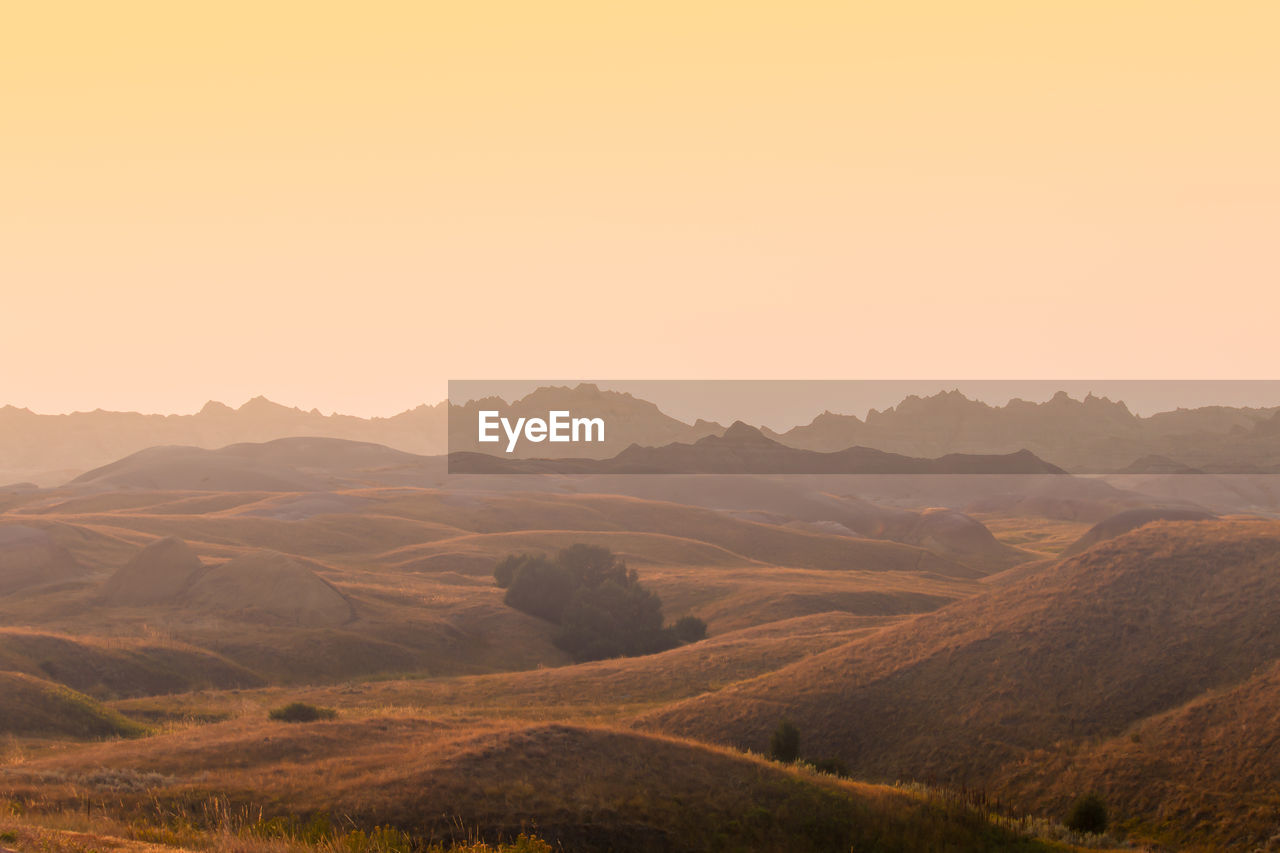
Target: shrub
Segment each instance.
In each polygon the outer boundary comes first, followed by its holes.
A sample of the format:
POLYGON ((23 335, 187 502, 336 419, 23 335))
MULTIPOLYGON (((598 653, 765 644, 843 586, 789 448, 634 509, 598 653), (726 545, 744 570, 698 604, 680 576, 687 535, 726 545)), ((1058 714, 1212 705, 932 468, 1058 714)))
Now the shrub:
POLYGON ((518 570, 532 558, 527 554, 517 554, 513 553, 499 561, 494 570, 495 581, 500 588, 508 588, 518 570))
POLYGON ((561 630, 553 641, 580 661, 651 653, 675 646, 674 635, 665 635, 662 628, 661 602, 657 595, 643 588, 638 582, 622 585, 611 579, 595 587, 585 586, 576 591, 564 609, 561 621, 561 630))
POLYGON ((566 606, 578 585, 572 575, 562 567, 541 556, 527 558, 517 566, 508 586, 504 601, 508 606, 553 622, 559 622, 566 606))
POLYGON ((506 590, 504 601, 508 606, 560 625, 552 640, 578 661, 655 653, 705 637, 706 623, 695 617, 685 617, 672 627, 664 627, 661 598, 641 585, 637 574, 608 548, 578 543, 561 550, 553 560, 543 555, 511 554, 496 563, 494 570, 495 583, 506 590))
POLYGON ((567 571, 583 586, 594 588, 608 582, 624 586, 636 579, 634 573, 629 573, 624 562, 605 547, 578 543, 561 550, 557 556, 556 562, 567 571))
POLYGON ((695 616, 684 616, 674 624, 675 635, 681 643, 690 643, 699 641, 707 637, 707 627, 705 621, 695 616))
POLYGON ((791 722, 784 718, 772 734, 770 744, 770 756, 773 760, 786 763, 794 762, 799 754, 799 731, 791 722))
POLYGON ((1104 800, 1097 793, 1089 793, 1077 798, 1070 809, 1065 825, 1071 830, 1088 833, 1101 833, 1106 830, 1108 823, 1108 816, 1104 800))
POLYGON ((321 720, 328 720, 336 718, 337 713, 334 709, 321 707, 301 702, 294 702, 285 706, 271 710, 268 715, 271 720, 287 722, 311 722, 321 720))
POLYGON ((812 765, 815 770, 842 778, 849 778, 850 772, 846 764, 838 758, 827 758, 813 761, 812 765))

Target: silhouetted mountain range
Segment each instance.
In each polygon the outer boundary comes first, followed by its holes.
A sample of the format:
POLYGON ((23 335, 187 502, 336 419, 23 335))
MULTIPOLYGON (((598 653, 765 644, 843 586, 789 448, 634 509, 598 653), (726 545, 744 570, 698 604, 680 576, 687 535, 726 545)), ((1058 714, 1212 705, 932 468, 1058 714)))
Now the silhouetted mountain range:
MULTIPOLYGON (((691 425, 668 415, 650 401, 584 383, 575 387, 545 386, 512 403, 494 398, 458 405, 424 405, 388 418, 365 418, 285 407, 258 396, 236 409, 212 401, 192 415, 149 415, 99 410, 62 415, 42 415, 10 406, 0 408, 0 482, 54 485, 143 449, 171 445, 213 449, 239 443, 307 436, 370 442, 423 456, 472 451, 494 454, 494 446, 476 442, 477 412, 488 407, 501 410, 506 417, 545 417, 549 410, 567 410, 580 417, 602 417, 608 424, 604 442, 592 444, 519 443, 512 457, 613 459, 627 451, 627 464, 644 465, 643 450, 696 442, 726 433, 722 425, 701 419, 691 425)), ((908 396, 898 405, 865 417, 824 412, 807 424, 779 433, 761 429, 761 437, 795 449, 831 453, 861 448, 861 459, 844 458, 838 463, 850 468, 877 467, 868 450, 918 459, 937 459, 955 454, 1001 457, 1022 450, 1073 473, 1280 473, 1280 407, 1254 408, 1208 407, 1170 411, 1144 417, 1133 414, 1124 403, 1090 395, 1079 401, 1061 393, 1041 404, 1016 399, 1003 406, 992 406, 952 390, 928 397, 908 396)), ((700 446, 700 456, 713 454, 712 446, 700 446)))
POLYGON ((339 414, 329 415, 283 406, 259 396, 236 409, 217 402, 209 402, 197 413, 189 415, 161 415, 97 410, 63 415, 42 415, 10 406, 0 408, 0 483, 30 481, 43 486, 57 485, 85 472, 150 447, 175 445, 212 449, 243 442, 265 442, 280 438, 306 436, 337 438, 381 444, 411 453, 436 454, 445 452, 446 407, 443 402, 434 406, 424 405, 388 418, 363 418, 339 414))
POLYGON ((1000 455, 949 454, 935 459, 914 458, 864 447, 852 447, 832 452, 821 452, 790 447, 767 437, 760 430, 738 421, 720 435, 709 435, 690 444, 676 442, 657 447, 643 447, 635 443, 610 459, 515 459, 470 452, 450 453, 449 473, 688 474, 1065 474, 1063 470, 1045 462, 1026 450, 1000 455))
POLYGON ((555 444, 547 442, 518 444, 512 455, 518 458, 537 458, 586 457, 600 459, 613 457, 632 445, 659 446, 677 442, 692 442, 704 437, 723 433, 725 428, 720 424, 699 419, 691 425, 665 414, 657 405, 629 394, 601 389, 593 383, 581 383, 575 387, 545 386, 509 403, 497 397, 470 401, 463 405, 450 405, 448 451, 493 453, 495 445, 480 443, 477 439, 477 414, 483 410, 501 410, 503 415, 513 421, 518 418, 545 418, 551 410, 571 411, 574 417, 602 418, 608 426, 603 442, 589 444, 575 443, 555 444))
POLYGON ((419 456, 372 443, 317 437, 282 438, 262 443, 239 443, 215 450, 185 446, 151 447, 90 471, 72 480, 68 486, 107 490, 130 489, 218 491, 315 491, 371 485, 435 485, 442 479, 443 467, 440 457, 419 456))
POLYGON ((934 456, 950 453, 1005 453, 1025 449, 1074 473, 1270 473, 1280 471, 1280 407, 1250 408, 1209 407, 1162 412, 1145 418, 1133 414, 1124 403, 1090 395, 1078 401, 1061 392, 1042 404, 1015 399, 1003 406, 992 406, 951 391, 924 398, 910 395, 897 406, 881 411, 871 410, 866 418, 824 412, 808 424, 780 433, 765 433, 791 446, 826 452, 857 445, 915 456, 934 456))

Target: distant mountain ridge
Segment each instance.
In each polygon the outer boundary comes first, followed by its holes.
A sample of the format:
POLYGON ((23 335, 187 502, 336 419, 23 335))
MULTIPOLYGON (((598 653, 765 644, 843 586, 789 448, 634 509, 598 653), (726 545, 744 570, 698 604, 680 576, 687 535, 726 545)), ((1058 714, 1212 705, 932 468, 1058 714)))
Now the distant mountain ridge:
MULTIPOLYGON (((549 410, 568 410, 576 416, 601 417, 610 425, 602 444, 520 444, 512 455, 517 458, 587 457, 607 460, 634 446, 653 448, 675 443, 690 443, 726 432, 721 424, 700 419, 690 424, 668 415, 651 401, 585 383, 574 386, 544 386, 513 402, 493 398, 457 404, 422 405, 388 418, 366 418, 287 407, 258 396, 236 409, 212 400, 194 415, 164 415, 101 411, 45 416, 11 406, 0 407, 0 482, 51 486, 150 447, 176 445, 208 449, 294 437, 322 437, 374 443, 423 456, 465 451, 492 452, 493 447, 476 441, 476 415, 482 408, 497 408, 510 417, 545 417, 549 410)), ((865 420, 854 415, 824 412, 805 424, 780 433, 762 428, 763 437, 797 449, 830 453, 860 447, 915 458, 939 458, 949 454, 1004 455, 1024 450, 1072 473, 1280 473, 1280 407, 1240 408, 1216 406, 1169 411, 1144 417, 1133 414, 1124 403, 1090 395, 1079 401, 1061 392, 1042 404, 1015 399, 1003 406, 992 406, 952 390, 925 397, 909 396, 893 408, 869 412, 865 420)))
POLYGON ((952 453, 1002 454, 1025 449, 1074 473, 1113 473, 1137 469, 1157 473, 1280 473, 1280 407, 1254 408, 1207 407, 1169 411, 1145 417, 1133 414, 1124 403, 1089 394, 1079 401, 1061 391, 1042 404, 1014 398, 1003 406, 993 406, 951 390, 928 397, 908 396, 897 406, 882 411, 870 410, 865 420, 852 415, 823 412, 808 424, 779 433, 765 430, 766 435, 795 447, 829 452, 858 444, 904 455, 932 457, 952 453))
POLYGON ((212 400, 197 413, 188 415, 162 415, 98 410, 61 415, 42 415, 10 406, 0 407, 0 483, 30 481, 43 486, 57 485, 76 476, 150 447, 181 446, 214 449, 240 443, 256 443, 299 436, 347 439, 385 445, 411 453, 430 455, 445 452, 446 404, 423 405, 388 418, 366 418, 287 407, 258 396, 235 409, 212 400))
POLYGON ((656 404, 627 393, 606 390, 593 383, 581 383, 576 386, 543 386, 521 398, 508 402, 498 398, 488 398, 450 406, 448 448, 450 452, 467 452, 492 453, 495 445, 478 442, 478 413, 483 410, 497 410, 513 421, 517 418, 545 418, 553 410, 570 411, 574 417, 602 418, 607 426, 603 442, 590 444, 521 443, 511 455, 516 458, 545 458, 586 457, 600 459, 611 458, 632 445, 659 446, 676 442, 690 442, 723 433, 725 428, 720 424, 699 419, 692 425, 665 414, 656 404))
POLYGON ((470 452, 450 453, 449 473, 692 474, 1063 474, 1067 473, 1024 450, 1002 455, 949 454, 935 459, 916 458, 858 446, 831 452, 814 451, 791 447, 768 437, 759 430, 739 421, 730 426, 722 435, 708 435, 692 443, 674 442, 653 448, 633 444, 610 459, 517 459, 470 452))

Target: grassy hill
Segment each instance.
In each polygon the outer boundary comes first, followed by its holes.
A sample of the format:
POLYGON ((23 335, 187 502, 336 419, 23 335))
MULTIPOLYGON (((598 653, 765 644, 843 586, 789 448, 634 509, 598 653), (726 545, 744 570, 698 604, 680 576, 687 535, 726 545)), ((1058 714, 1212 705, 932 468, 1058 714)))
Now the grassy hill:
POLYGON ((48 737, 89 738, 135 737, 144 733, 143 727, 101 705, 89 697, 58 684, 21 673, 0 672, 0 734, 48 737))
POLYGON ((250 834, 269 825, 287 833, 290 817, 315 827, 315 814, 341 815, 355 827, 391 826, 424 838, 447 839, 464 833, 494 840, 534 827, 539 835, 572 850, 646 851, 651 850, 874 851, 1032 851, 1056 849, 975 811, 905 791, 847 782, 695 742, 592 725, 451 722, 413 716, 381 716, 308 724, 271 723, 262 718, 223 723, 128 744, 101 745, 30 762, 5 776, 18 799, 39 779, 45 804, 88 797, 114 817, 142 821, 169 813, 189 832, 211 822, 250 834), (94 794, 49 784, 48 779, 82 779, 85 768, 126 768, 149 782, 133 790, 117 785, 94 794), (200 811, 215 796, 220 804, 216 816, 200 811))
POLYGON ((986 595, 973 597, 708 696, 687 700, 649 717, 647 726, 761 750, 781 715, 794 719, 814 753, 840 755, 859 776, 874 779, 938 777, 955 783, 988 784, 997 769, 1057 742, 1118 735, 1140 719, 1178 707, 1205 692, 1238 683, 1280 655, 1280 524, 1263 522, 1165 522, 1151 524, 986 595))
POLYGON ((1240 683, 1209 692, 1171 710, 1137 722, 1119 735, 1100 741, 1038 752, 1030 762, 1006 769, 997 785, 1022 800, 1061 814, 1076 791, 1097 790, 1132 824, 1171 843, 1203 849, 1265 849, 1268 842, 1274 845, 1280 815, 1280 662, 1273 662, 1240 683))
POLYGON ((865 781, 929 780, 1058 816, 1080 790, 1100 789, 1124 826, 1223 848, 1258 839, 1273 810, 1277 664, 1280 649, 1280 523, 1242 520, 1152 521, 1059 559, 1088 522, 990 515, 992 529, 948 509, 885 510, 806 485, 765 507, 773 487, 750 480, 735 504, 718 508, 727 485, 700 486, 698 507, 643 496, 372 487, 304 491, 47 493, 17 495, 0 518, 76 564, 75 576, 0 594, 0 625, 0 655, 8 692, 0 714, 26 764, 0 765, 0 798, 28 796, 58 813, 110 806, 109 819, 158 833, 191 822, 171 843, 210 850, 203 810, 216 801, 249 832, 307 825, 319 811, 446 841, 461 825, 493 838, 533 825, 572 849, 1043 849, 1016 826, 928 794, 842 782, 755 759, 783 715, 800 726, 802 756, 840 759, 865 781), (551 551, 580 541, 614 549, 662 599, 667 622, 692 613, 709 623, 708 639, 652 656, 572 665, 551 640, 555 626, 507 607, 491 575, 496 559, 513 551, 551 551), (291 726, 266 721, 267 710, 297 699, 339 709, 337 722, 291 726), (102 768, 114 775, 142 774, 155 792, 75 789, 102 768), (78 740, 139 732, 125 716, 162 725, 164 733, 128 742, 86 745, 78 740))
POLYGON ((622 555, 664 599, 669 617, 701 612, 715 633, 833 610, 880 618, 927 611, 977 591, 979 572, 918 547, 741 519, 721 512, 660 501, 603 495, 486 494, 414 489, 357 489, 322 493, 241 492, 233 495, 172 491, 44 496, 7 513, 76 557, 91 573, 73 587, 41 588, 20 596, 0 597, 0 621, 60 635, 137 636, 140 625, 176 644, 205 650, 263 679, 287 683, 331 682, 369 675, 454 674, 515 670, 565 662, 551 643, 552 626, 506 608, 491 576, 494 561, 512 551, 551 551, 579 541, 603 545, 622 555), (309 599, 291 592, 297 576, 314 592, 309 599))
POLYGON ((175 643, 161 643, 122 639, 80 638, 26 629, 0 628, 0 670, 23 673, 55 681, 79 691, 103 698, 162 694, 201 688, 227 688, 260 686, 265 682, 258 675, 208 651, 175 643))

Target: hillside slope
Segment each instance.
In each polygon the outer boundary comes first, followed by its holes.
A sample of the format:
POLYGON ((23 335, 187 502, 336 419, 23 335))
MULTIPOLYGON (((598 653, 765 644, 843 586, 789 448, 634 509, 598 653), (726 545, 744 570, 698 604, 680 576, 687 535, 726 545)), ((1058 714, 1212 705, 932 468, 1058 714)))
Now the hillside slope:
POLYGON ((1007 768, 997 785, 1020 799, 1048 811, 1061 813, 1077 791, 1097 790, 1130 822, 1161 835, 1172 843, 1206 842, 1215 849, 1269 849, 1280 822, 1280 662, 1274 662, 1239 684, 1208 692, 1173 710, 1142 720, 1118 736, 1077 748, 1045 750, 1027 764, 1007 768))
POLYGON ((104 707, 88 697, 61 685, 28 675, 10 672, 0 672, 0 734, 50 737, 81 738, 133 737, 144 733, 141 726, 104 707))
MULTIPOLYGON (((590 725, 481 723, 386 715, 293 726, 258 720, 215 724, 179 736, 162 735, 143 742, 103 745, 28 763, 10 774, 9 785, 21 796, 25 786, 60 773, 72 778, 90 767, 125 767, 159 776, 149 790, 113 794, 102 806, 125 814, 154 815, 154 808, 218 797, 230 817, 244 812, 288 815, 339 814, 359 827, 395 826, 438 840, 462 834, 510 838, 528 828, 571 851, 704 851, 708 850, 811 851, 1040 851, 1052 848, 994 824, 974 812, 891 789, 844 782, 698 743, 590 725)), ((72 790, 43 789, 47 798, 74 797, 72 790)))
POLYGON ((651 727, 762 750, 781 715, 793 718, 813 751, 841 756, 860 777, 885 780, 935 777, 957 783, 984 784, 1000 767, 1058 741, 1115 735, 1136 721, 1187 702, 1205 691, 1237 683, 1280 655, 1280 524, 1265 522, 1164 522, 1150 524, 1017 582, 965 600, 712 695, 675 704, 643 721, 651 727))

